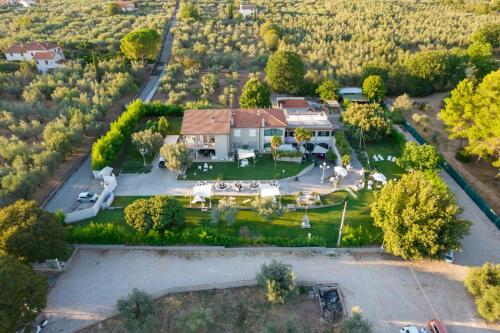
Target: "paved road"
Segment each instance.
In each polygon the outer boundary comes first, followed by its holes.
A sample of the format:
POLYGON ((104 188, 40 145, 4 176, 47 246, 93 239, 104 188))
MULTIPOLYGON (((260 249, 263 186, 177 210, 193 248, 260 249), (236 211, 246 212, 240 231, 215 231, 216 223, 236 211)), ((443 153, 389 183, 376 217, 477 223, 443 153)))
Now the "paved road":
POLYGON ((360 305, 365 317, 374 323, 374 333, 398 332, 400 327, 407 324, 423 325, 430 319, 438 317, 455 333, 477 332, 482 333, 499 331, 500 325, 488 325, 477 316, 472 299, 468 295, 463 285, 466 268, 462 266, 450 265, 442 261, 413 264, 393 259, 382 259, 376 255, 355 256, 343 255, 334 258, 323 255, 316 255, 252 251, 254 250, 172 253, 167 251, 119 250, 83 250, 66 273, 62 275, 48 296, 48 306, 46 312, 50 318, 47 332, 72 332, 114 314, 116 301, 137 287, 157 296, 165 294, 170 288, 234 282, 254 278, 262 263, 275 259, 291 264, 299 280, 321 283, 330 282, 339 283, 348 309, 360 305))
MULTIPOLYGON (((102 191, 102 187, 99 186, 99 182, 93 179, 91 167, 91 160, 89 157, 66 181, 59 189, 55 195, 45 204, 44 208, 53 212, 58 209, 62 209, 66 213, 73 211, 77 208, 76 198, 80 192, 90 190, 98 193, 102 191)), ((156 92, 158 88, 159 81, 168 61, 170 57, 173 37, 170 29, 176 25, 176 16, 179 3, 178 0, 167 32, 165 36, 165 40, 161 52, 158 65, 154 73, 149 78, 144 88, 138 97, 144 101, 150 101, 156 92)))
POLYGON ((84 162, 68 179, 48 202, 44 208, 49 211, 54 212, 59 209, 61 209, 66 213, 70 212, 76 209, 78 205, 76 199, 79 193, 87 191, 98 193, 102 191, 102 187, 97 179, 94 179, 91 167, 91 159, 90 155, 84 162))

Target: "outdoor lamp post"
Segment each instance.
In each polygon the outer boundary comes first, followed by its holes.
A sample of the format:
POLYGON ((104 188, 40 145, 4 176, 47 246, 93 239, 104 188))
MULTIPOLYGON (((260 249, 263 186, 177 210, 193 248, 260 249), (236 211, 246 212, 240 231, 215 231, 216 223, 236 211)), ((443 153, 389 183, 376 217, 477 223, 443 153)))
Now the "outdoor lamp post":
POLYGON ((321 182, 320 181, 321 185, 324 181, 325 170, 330 168, 330 166, 328 166, 326 162, 323 162, 320 166, 320 168, 322 169, 322 173, 321 182))
POLYGON ((309 245, 311 237, 311 233, 308 233, 308 247, 309 249, 309 245))

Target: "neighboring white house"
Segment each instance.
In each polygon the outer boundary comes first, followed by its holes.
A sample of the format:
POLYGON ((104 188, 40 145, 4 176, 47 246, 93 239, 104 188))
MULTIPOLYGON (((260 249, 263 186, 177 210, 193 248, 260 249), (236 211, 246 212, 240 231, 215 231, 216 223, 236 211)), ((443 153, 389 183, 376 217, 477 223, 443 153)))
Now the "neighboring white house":
POLYGON ((245 18, 249 16, 253 16, 257 14, 257 6, 253 4, 240 4, 240 11, 241 15, 245 18))
POLYGON ((62 67, 66 61, 62 50, 55 43, 45 42, 34 42, 30 44, 16 44, 11 46, 4 51, 7 61, 35 61, 36 67, 40 72, 45 73, 50 70, 62 67))
POLYGON ((132 1, 117 1, 116 4, 120 7, 121 11, 125 12, 129 12, 137 10, 137 7, 136 7, 134 2, 132 1))
POLYGON ((347 99, 352 102, 363 103, 367 103, 369 102, 367 98, 363 95, 362 90, 361 88, 355 87, 344 87, 339 89, 340 100, 341 102, 346 99, 347 99))
POLYGON ((34 0, 17 0, 17 3, 22 6, 25 7, 29 7, 36 4, 36 1, 34 0))
POLYGON ((320 112, 314 111, 313 112, 301 113, 291 113, 285 112, 285 116, 288 124, 286 130, 284 143, 289 144, 295 144, 295 128, 303 128, 311 130, 313 135, 308 144, 312 145, 311 149, 317 145, 318 145, 326 149, 330 148, 333 144, 334 127, 323 110, 320 112))

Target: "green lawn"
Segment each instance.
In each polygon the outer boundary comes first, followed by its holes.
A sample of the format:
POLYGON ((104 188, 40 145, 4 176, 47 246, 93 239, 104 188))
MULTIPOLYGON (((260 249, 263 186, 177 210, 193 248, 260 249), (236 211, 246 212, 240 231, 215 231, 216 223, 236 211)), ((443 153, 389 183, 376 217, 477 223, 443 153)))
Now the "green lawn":
MULTIPOLYGON (((255 238, 260 236, 267 237, 305 238, 309 232, 314 236, 321 237, 325 240, 328 247, 336 246, 343 205, 339 205, 331 208, 309 209, 308 214, 312 229, 301 229, 300 224, 305 211, 285 212, 283 215, 267 221, 250 210, 240 210, 237 215, 237 220, 233 226, 226 226, 222 221, 216 226, 210 226, 210 212, 203 212, 198 209, 187 208, 184 228, 191 228, 202 226, 216 229, 219 234, 237 237, 241 236, 255 238)), ((380 235, 377 239, 378 244, 381 240, 381 231, 372 225, 369 206, 373 198, 373 192, 360 191, 358 199, 348 198, 348 209, 346 215, 346 224, 353 226, 361 225, 367 228, 371 234, 380 235)), ((102 211, 94 218, 82 222, 79 224, 87 224, 91 222, 100 223, 113 223, 125 226, 131 233, 135 232, 124 222, 123 209, 117 208, 102 211)), ((113 207, 124 207, 140 197, 116 197, 113 207)), ((345 192, 339 192, 339 194, 328 198, 335 198, 336 202, 346 197, 345 192)), ((177 197, 184 205, 188 207, 189 197, 177 197)), ((282 201, 289 202, 294 202, 293 196, 285 196, 282 201)), ((218 198, 214 198, 214 204, 218 198)))
MULTIPOLYGON (((146 173, 151 171, 151 164, 155 154, 153 154, 146 156, 146 161, 148 165, 144 166, 143 160, 142 156, 132 143, 130 138, 127 138, 126 142, 112 165, 115 170, 120 170, 125 173, 146 173)), ((182 118, 167 118, 169 125, 168 135, 179 135, 182 122, 182 118)), ((152 118, 143 118, 136 127, 136 131, 140 131, 146 129, 146 122, 149 120, 156 120, 159 118, 156 117, 152 118)))
POLYGON ((387 161, 388 155, 400 157, 402 153, 402 149, 400 145, 394 142, 387 138, 387 141, 383 141, 379 143, 367 143, 366 146, 370 161, 370 165, 373 170, 381 173, 387 176, 388 180, 395 178, 400 178, 405 172, 405 170, 399 167, 396 163, 391 161, 387 161), (374 154, 379 154, 384 157, 384 161, 380 161, 376 162, 373 158, 374 154))
POLYGON ((213 180, 217 179, 226 180, 266 180, 286 178, 294 176, 301 172, 306 167, 311 164, 306 162, 302 163, 286 162, 277 161, 276 169, 271 154, 257 155, 255 166, 251 158, 249 161, 250 165, 246 167, 238 167, 237 162, 221 162, 207 163, 213 166, 213 170, 210 170, 206 173, 198 169, 198 165, 203 167, 203 163, 193 163, 186 172, 187 180, 213 180))

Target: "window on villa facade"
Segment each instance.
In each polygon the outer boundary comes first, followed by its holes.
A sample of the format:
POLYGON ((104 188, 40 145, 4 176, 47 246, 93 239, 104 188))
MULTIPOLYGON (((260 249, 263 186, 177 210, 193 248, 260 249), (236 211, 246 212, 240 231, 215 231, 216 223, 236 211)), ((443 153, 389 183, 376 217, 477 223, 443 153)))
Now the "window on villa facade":
POLYGON ((241 130, 239 129, 234 129, 234 136, 236 137, 240 137, 241 135, 241 130))
POLYGON ((294 137, 294 131, 286 131, 285 133, 285 137, 294 137))
POLYGON ((264 132, 264 136, 282 136, 283 132, 281 129, 265 129, 264 132))
POLYGON ((249 131, 249 135, 250 137, 254 137, 258 134, 257 133, 256 129, 250 129, 249 131))
POLYGON ((318 137, 329 137, 330 135, 330 131, 318 131, 317 134, 318 137))

